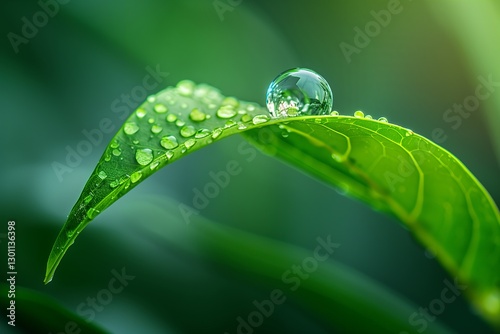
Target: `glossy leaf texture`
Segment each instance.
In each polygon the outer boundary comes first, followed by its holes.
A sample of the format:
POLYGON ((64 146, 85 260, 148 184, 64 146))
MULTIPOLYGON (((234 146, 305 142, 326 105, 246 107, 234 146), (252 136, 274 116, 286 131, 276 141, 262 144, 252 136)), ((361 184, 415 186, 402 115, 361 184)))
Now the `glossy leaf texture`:
POLYGON ((213 142, 234 134, 240 133, 268 153, 285 160, 298 167, 345 191, 349 195, 362 200, 374 208, 394 215, 408 228, 423 245, 432 251, 453 276, 468 286, 466 292, 486 317, 493 322, 498 322, 500 315, 500 219, 497 207, 485 189, 460 161, 447 151, 409 130, 396 125, 361 117, 341 116, 307 116, 270 119, 266 109, 254 104, 223 96, 219 91, 207 85, 197 85, 190 81, 182 81, 175 87, 170 87, 147 99, 126 121, 106 149, 56 240, 48 260, 45 282, 49 282, 64 254, 84 227, 102 211, 142 181, 166 165, 213 142))

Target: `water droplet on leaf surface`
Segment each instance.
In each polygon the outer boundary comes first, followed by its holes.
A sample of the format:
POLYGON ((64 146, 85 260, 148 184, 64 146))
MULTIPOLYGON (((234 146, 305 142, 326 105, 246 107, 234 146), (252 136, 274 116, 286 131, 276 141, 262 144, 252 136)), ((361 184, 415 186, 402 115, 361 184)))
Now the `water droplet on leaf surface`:
POLYGON ((153 159, 153 153, 151 149, 146 149, 148 148, 144 149, 141 149, 136 151, 136 155, 135 157, 137 162, 141 165, 145 166, 149 164, 153 159))
POLYGON ((192 126, 188 125, 181 128, 180 131, 181 136, 185 137, 189 137, 193 136, 196 132, 196 129, 192 126))
POLYGON ((164 104, 156 104, 154 107, 155 112, 162 114, 160 113, 166 113, 168 109, 167 108, 164 104))
POLYGON ((196 122, 200 122, 206 119, 206 114, 199 109, 198 108, 194 108, 190 113, 189 116, 191 120, 196 122))
POLYGON ((237 113, 233 106, 229 105, 223 105, 217 110, 216 114, 219 118, 226 119, 234 117, 237 113))
POLYGON ((167 149, 173 149, 177 147, 179 145, 177 140, 175 136, 163 136, 160 142, 161 146, 167 149))
POLYGON ((143 174, 139 171, 132 173, 130 177, 130 181, 133 183, 135 183, 141 179, 142 175, 143 174))
POLYGON ((254 125, 260 124, 269 121, 269 117, 266 115, 257 115, 253 117, 252 121, 254 125))
POLYGON ((364 112, 360 110, 358 110, 354 112, 354 117, 359 118, 364 118, 364 112))
POLYGON ((277 76, 270 85, 267 91, 266 99, 266 103, 272 117, 283 117, 305 115, 328 115, 333 105, 333 95, 330 87, 327 81, 317 73, 311 70, 303 68, 295 68, 284 72, 277 76))
POLYGON ((126 122, 124 126, 124 132, 128 135, 132 135, 136 133, 139 129, 138 125, 134 122, 126 122))

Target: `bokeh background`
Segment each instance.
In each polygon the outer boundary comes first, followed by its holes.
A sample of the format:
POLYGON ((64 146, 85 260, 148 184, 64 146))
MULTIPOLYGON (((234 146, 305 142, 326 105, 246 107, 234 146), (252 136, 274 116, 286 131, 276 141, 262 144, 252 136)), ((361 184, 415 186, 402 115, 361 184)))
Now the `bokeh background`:
MULTIPOLYGON (((237 149, 244 139, 234 137, 201 150, 163 169, 117 202, 88 226, 63 260, 53 282, 46 286, 42 283, 48 253, 57 234, 113 133, 108 133, 75 168, 58 179, 52 163, 65 163, 68 147, 75 148, 85 137, 82 131, 97 129, 102 118, 109 118, 117 129, 123 121, 112 104, 141 85, 149 67, 170 73, 150 94, 184 79, 208 83, 228 95, 264 104, 267 86, 277 74, 291 67, 309 67, 328 79, 334 93, 334 108, 344 115, 359 109, 376 117, 382 116, 431 139, 436 128, 442 129, 439 142, 464 162, 499 204, 500 198, 498 135, 494 129, 500 124, 500 87, 455 129, 443 117, 445 111, 474 93, 480 76, 500 82, 499 20, 500 7, 496 1, 486 1, 471 6, 467 1, 401 1, 398 13, 365 44, 347 57, 340 43, 356 47, 355 30, 374 20, 373 11, 386 10, 392 1, 264 1, 160 0, 130 1, 69 1, 16 51, 8 38, 10 31, 21 36, 24 16, 30 21, 41 8, 37 1, 5 0, 1 6, 0 100, 2 113, 0 181, 1 263, 6 256, 5 236, 7 220, 16 220, 18 286, 31 288, 53 297, 68 310, 76 313, 78 305, 107 286, 113 269, 125 268, 135 279, 94 317, 93 322, 114 333, 236 333, 236 317, 252 311, 252 300, 265 298, 274 285, 216 261, 197 247, 192 225, 170 217, 165 207, 175 208, 178 202, 191 207, 195 189, 202 189, 211 179, 209 173, 224 170, 228 161, 237 160, 243 170, 198 214, 227 227, 232 227, 313 252, 317 237, 330 237, 341 246, 332 259, 357 270, 423 308, 440 295, 447 274, 396 220, 381 214, 277 160, 259 153, 249 162, 237 149), (163 229, 168 237, 161 236, 155 229, 163 229)), ((277 309, 254 333, 331 333, 335 330, 293 298, 277 309)), ((490 329, 462 298, 453 303, 436 319, 458 333, 490 333, 490 329)), ((132 97, 129 104, 119 103, 131 113, 141 101, 132 97)), ((2 319, 0 326, 2 333, 11 330, 2 319)))

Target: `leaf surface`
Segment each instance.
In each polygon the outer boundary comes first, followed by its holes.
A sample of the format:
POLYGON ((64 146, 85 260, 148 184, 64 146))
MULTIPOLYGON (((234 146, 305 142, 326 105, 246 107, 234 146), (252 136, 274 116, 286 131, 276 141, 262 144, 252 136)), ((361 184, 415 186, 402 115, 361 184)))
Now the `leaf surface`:
POLYGON ((190 81, 182 81, 175 87, 170 87, 147 99, 126 121, 106 149, 56 240, 48 260, 45 282, 49 282, 65 252, 85 226, 110 205, 145 179, 166 165, 198 149, 233 134, 240 133, 267 153, 278 157, 359 199, 376 209, 389 213, 399 219, 425 247, 431 250, 454 277, 467 286, 466 292, 475 304, 490 321, 498 323, 500 318, 500 217, 498 209, 486 190, 458 159, 449 152, 410 130, 385 122, 364 118, 345 116, 309 116, 269 119, 267 110, 258 105, 223 96, 219 91, 207 85, 196 85, 190 81))

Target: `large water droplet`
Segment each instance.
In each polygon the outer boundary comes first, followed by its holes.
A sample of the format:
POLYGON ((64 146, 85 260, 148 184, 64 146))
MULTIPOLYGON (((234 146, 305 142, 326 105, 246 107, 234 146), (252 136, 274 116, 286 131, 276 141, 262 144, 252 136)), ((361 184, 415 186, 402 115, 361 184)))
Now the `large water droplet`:
POLYGON ((277 76, 269 86, 266 97, 266 103, 272 117, 281 117, 305 115, 326 115, 330 113, 333 105, 333 95, 330 87, 327 81, 317 73, 311 70, 303 68, 295 68, 284 72, 277 76))
POLYGON ((124 132, 128 135, 132 135, 136 133, 139 129, 138 125, 134 122, 126 122, 124 126, 124 132))
POLYGON ((167 149, 173 149, 177 147, 179 145, 177 140, 175 136, 163 136, 160 142, 161 146, 167 149))
POLYGON ((196 129, 192 126, 188 125, 181 128, 180 131, 181 136, 185 137, 189 137, 193 136, 196 132, 196 129))
POLYGON ((153 153, 151 149, 144 148, 146 149, 141 149, 136 151, 136 161, 141 165, 145 166, 149 164, 153 159, 153 153))

